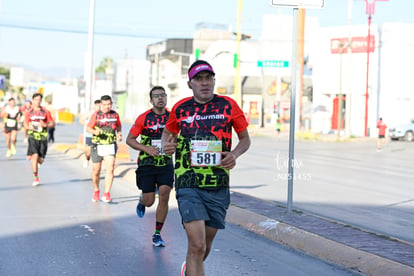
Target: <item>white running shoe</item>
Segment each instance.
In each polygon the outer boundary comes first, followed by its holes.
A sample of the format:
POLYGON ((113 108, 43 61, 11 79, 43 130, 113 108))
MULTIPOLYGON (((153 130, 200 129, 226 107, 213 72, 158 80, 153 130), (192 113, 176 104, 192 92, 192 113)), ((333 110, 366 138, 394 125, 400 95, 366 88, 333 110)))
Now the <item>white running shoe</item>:
POLYGON ((186 262, 185 260, 182 264, 181 269, 181 276, 185 276, 186 274, 186 262))
POLYGON ((13 143, 11 146, 11 154, 14 155, 16 154, 16 147, 13 143))
POLYGON ((38 186, 40 182, 38 177, 36 178, 35 178, 32 184, 33 188, 34 187, 38 186))
POLYGON ((83 162, 83 168, 86 168, 84 169, 88 168, 89 164, 89 161, 85 159, 83 162))

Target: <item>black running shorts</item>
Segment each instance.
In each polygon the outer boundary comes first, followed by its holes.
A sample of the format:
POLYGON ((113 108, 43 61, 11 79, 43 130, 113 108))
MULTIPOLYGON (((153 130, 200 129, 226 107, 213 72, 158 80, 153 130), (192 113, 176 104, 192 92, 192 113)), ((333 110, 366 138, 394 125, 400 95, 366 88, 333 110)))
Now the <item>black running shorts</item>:
POLYGON ((48 144, 47 140, 37 140, 30 136, 28 138, 28 149, 27 154, 28 156, 32 156, 34 154, 39 154, 37 155, 41 158, 45 158, 47 153, 48 145, 48 144))
POLYGON ((159 188, 159 186, 166 185, 172 188, 174 181, 174 173, 173 164, 163 166, 144 166, 136 168, 136 181, 137 187, 144 193, 156 192, 155 191, 156 184, 159 188))

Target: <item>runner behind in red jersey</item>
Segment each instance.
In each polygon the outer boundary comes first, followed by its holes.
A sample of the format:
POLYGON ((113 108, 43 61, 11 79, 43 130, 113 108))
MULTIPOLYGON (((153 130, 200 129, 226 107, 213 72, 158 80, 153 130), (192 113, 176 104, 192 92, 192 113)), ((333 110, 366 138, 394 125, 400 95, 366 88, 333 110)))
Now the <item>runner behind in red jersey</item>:
POLYGON ((384 144, 385 146, 386 142, 386 131, 387 127, 385 123, 383 122, 382 118, 379 118, 379 120, 377 124, 378 132, 377 147, 377 151, 381 151, 381 145, 384 144))
POLYGON ((142 218, 145 213, 145 208, 153 205, 155 201, 156 188, 158 190, 159 198, 155 216, 156 217, 155 232, 152 238, 153 245, 157 247, 163 247, 166 245, 164 241, 161 237, 161 230, 167 217, 169 197, 174 180, 174 170, 171 156, 163 154, 161 144, 161 136, 170 114, 166 109, 167 101, 167 95, 163 86, 155 86, 150 91, 150 101, 153 106, 151 109, 138 116, 128 135, 126 142, 132 148, 140 151, 137 162, 138 167, 136 171, 136 182, 137 186, 142 192, 137 207, 137 215, 142 218), (139 135, 141 139, 139 143, 137 140, 139 135))
POLYGON ((35 186, 39 185, 39 179, 38 172, 39 164, 43 163, 47 153, 48 145, 47 140, 48 132, 48 128, 54 127, 55 123, 49 111, 41 106, 43 95, 39 93, 35 93, 32 97, 32 106, 25 114, 25 118, 24 125, 27 130, 28 134, 28 146, 27 157, 31 160, 32 168, 34 179, 32 185, 35 186))
POLYGON ((121 131, 122 129, 120 119, 118 113, 112 109, 112 99, 108 94, 101 97, 100 110, 92 114, 87 126, 87 132, 94 134, 92 137, 91 156, 93 165, 92 174, 92 179, 94 190, 92 201, 95 202, 99 201, 100 190, 99 187, 99 181, 102 163, 104 160, 106 169, 105 182, 105 191, 101 200, 108 203, 113 201, 110 194, 114 176, 114 171, 115 159, 117 148, 117 140, 122 141, 122 135, 121 131))

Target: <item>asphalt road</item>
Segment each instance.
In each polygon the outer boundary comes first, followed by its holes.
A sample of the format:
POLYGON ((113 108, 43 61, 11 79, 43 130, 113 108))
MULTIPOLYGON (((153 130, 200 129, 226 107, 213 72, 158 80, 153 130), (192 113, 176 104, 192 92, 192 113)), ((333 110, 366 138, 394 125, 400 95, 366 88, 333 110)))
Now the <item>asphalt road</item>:
MULTIPOLYGON (((293 207, 365 229, 414 243, 414 143, 398 141, 389 142, 381 152, 376 152, 376 139, 357 139, 353 142, 344 142, 296 141, 294 160, 293 207)), ((278 136, 272 132, 258 132, 253 136, 251 149, 238 160, 238 164, 232 172, 231 179, 231 186, 233 190, 263 199, 271 200, 286 204, 288 199, 288 155, 289 147, 287 135, 278 136)))
MULTIPOLYGON (((178 275, 186 250, 186 240, 173 195, 170 202, 170 211, 162 233, 167 244, 166 248, 153 248, 151 238, 154 228, 154 207, 149 208, 144 218, 140 219, 134 214, 138 196, 136 188, 122 178, 115 178, 112 194, 114 204, 91 203, 92 189, 90 169, 82 169, 82 159, 75 159, 58 151, 50 150, 45 163, 39 170, 41 185, 37 187, 31 187, 32 177, 29 161, 25 158, 26 147, 22 142, 22 135, 20 134, 17 155, 10 159, 6 159, 4 137, 0 139, 0 161, 1 175, 0 194, 2 199, 0 203, 0 275, 178 275)), ((228 225, 225 231, 219 231, 210 256, 206 263, 206 275, 354 275, 339 267, 308 256, 270 241, 233 225, 228 225)), ((56 142, 77 142, 79 126, 58 125, 56 129, 56 142)))

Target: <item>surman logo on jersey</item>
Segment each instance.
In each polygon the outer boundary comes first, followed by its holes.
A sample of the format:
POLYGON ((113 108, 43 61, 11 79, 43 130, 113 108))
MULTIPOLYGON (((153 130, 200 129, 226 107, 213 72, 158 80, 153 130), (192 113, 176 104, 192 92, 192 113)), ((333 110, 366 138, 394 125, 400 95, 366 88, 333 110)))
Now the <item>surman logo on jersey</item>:
POLYGON ((187 123, 191 123, 195 120, 199 121, 200 120, 224 120, 225 118, 226 117, 222 114, 211 114, 201 115, 197 115, 197 113, 196 113, 192 116, 190 116, 183 120, 187 123))
POLYGON ((31 116, 30 119, 33 120, 43 120, 47 117, 43 116, 35 115, 33 116, 31 116))
POLYGON ((157 124, 151 127, 148 128, 151 128, 149 129, 156 130, 160 128, 165 128, 165 125, 157 123, 157 124))
POLYGON ((183 120, 187 123, 192 123, 194 120, 195 116, 197 116, 197 114, 196 112, 193 116, 189 116, 189 117, 183 120))
POLYGON ((115 118, 102 118, 104 119, 100 119, 99 122, 105 123, 108 122, 115 122, 118 120, 115 118))

